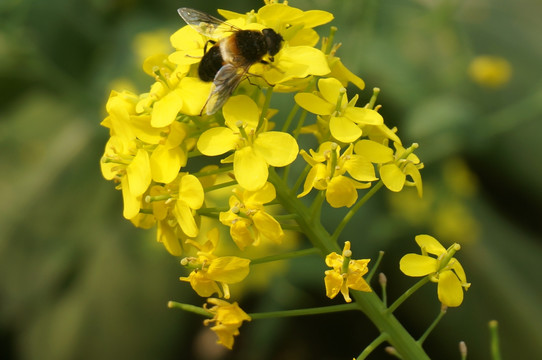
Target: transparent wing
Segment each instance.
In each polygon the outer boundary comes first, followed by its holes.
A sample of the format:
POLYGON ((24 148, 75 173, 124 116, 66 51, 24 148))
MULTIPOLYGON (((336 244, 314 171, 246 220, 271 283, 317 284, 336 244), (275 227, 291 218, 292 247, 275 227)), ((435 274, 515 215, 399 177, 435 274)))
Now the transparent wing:
POLYGON ((213 87, 205 106, 207 115, 211 115, 221 108, 239 84, 248 71, 248 67, 241 67, 243 68, 236 67, 230 64, 225 64, 217 73, 213 82, 213 87))
POLYGON ((221 33, 236 31, 240 29, 206 13, 193 9, 184 7, 178 9, 178 13, 186 23, 194 28, 198 32, 207 37, 214 38, 219 37, 221 33))

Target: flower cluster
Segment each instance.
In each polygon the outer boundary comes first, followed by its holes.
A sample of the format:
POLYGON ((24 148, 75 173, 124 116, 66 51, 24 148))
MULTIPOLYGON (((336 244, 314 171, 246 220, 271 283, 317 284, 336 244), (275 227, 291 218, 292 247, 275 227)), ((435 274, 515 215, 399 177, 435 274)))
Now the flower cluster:
POLYGON ((390 129, 384 124, 382 116, 368 104, 364 107, 356 107, 358 95, 348 101, 345 89, 339 80, 330 77, 318 80, 318 92, 296 94, 295 101, 304 109, 317 115, 317 124, 305 127, 305 132, 313 132, 321 142, 317 152, 310 149, 310 155, 302 149, 301 154, 307 163, 312 167, 306 179, 303 192, 297 196, 301 197, 307 195, 313 188, 326 192, 326 200, 333 207, 351 207, 358 198, 357 189, 370 188, 371 182, 376 181, 375 165, 378 170, 381 180, 388 189, 395 192, 401 191, 405 185, 415 186, 420 196, 422 195, 422 183, 419 171, 424 166, 411 150, 406 151, 394 129, 390 129), (392 141, 395 151, 387 145, 392 141), (340 154, 341 143, 346 149, 340 154), (412 181, 406 180, 409 175, 412 181), (345 176, 346 172, 350 177, 345 176))
MULTIPOLYGON (((314 188, 334 208, 351 207, 358 202, 358 190, 376 188, 376 182, 395 192, 413 185, 422 196, 420 169, 424 166, 413 152, 418 146, 403 147, 396 129, 387 128, 376 104, 377 90, 366 105, 358 106, 358 95, 348 98, 345 88, 349 82, 363 90, 364 82, 343 65, 329 39, 324 39, 318 48, 319 37, 313 28, 332 21, 333 15, 324 11, 302 11, 287 4, 269 0, 261 9, 244 14, 220 10, 226 22, 192 9, 181 8, 179 12, 187 24, 169 38, 175 51, 170 54, 154 54, 144 61, 143 70, 155 79, 148 92, 141 94, 113 91, 106 104, 107 116, 101 124, 111 131, 101 163, 102 176, 116 183, 124 202, 123 216, 139 228, 156 229, 156 238, 171 255, 179 257, 186 273, 180 280, 189 284, 199 296, 207 298, 212 307, 203 311, 215 317, 204 322, 217 334, 219 343, 231 349, 242 322, 252 320, 237 304, 222 300, 234 297, 228 286, 245 281, 254 264, 300 256, 301 250, 294 254, 267 254, 257 259, 248 255, 249 250, 271 244, 284 249, 289 230, 304 232, 318 252, 326 248, 325 264, 332 268, 324 273, 325 294, 331 299, 341 292, 346 302, 351 302, 350 290, 372 292, 364 277, 368 270, 369 259, 351 260, 350 241, 346 241, 341 256, 336 243, 328 233, 309 231, 321 221, 299 198, 307 196, 314 188), (272 30, 281 44, 254 61, 240 59, 237 33, 263 38, 272 30), (293 93, 293 109, 282 123, 270 121, 280 111, 271 107, 272 92, 293 93), (294 182, 289 179, 295 168, 291 166, 299 157, 309 164, 294 182), (312 134, 318 142, 317 147, 302 149, 302 134, 312 134), (299 114, 296 130, 289 132, 292 122, 299 114), (295 197, 301 184, 304 190, 295 197)), ((457 303, 457 291, 449 295, 449 268, 463 280, 458 262, 450 262, 443 268, 436 264, 422 275, 430 274, 439 281, 439 294, 450 304, 457 303)), ((403 263, 407 274, 422 274, 410 270, 409 256, 403 263)), ((274 45, 261 39, 264 48, 274 45)))

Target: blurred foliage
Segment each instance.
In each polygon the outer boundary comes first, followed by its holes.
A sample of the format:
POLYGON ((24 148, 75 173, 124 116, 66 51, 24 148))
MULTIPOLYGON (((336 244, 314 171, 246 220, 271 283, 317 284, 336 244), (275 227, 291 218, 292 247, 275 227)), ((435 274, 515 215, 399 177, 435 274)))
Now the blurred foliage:
MULTIPOLYGON (((98 164, 108 133, 99 125, 110 88, 129 87, 144 93, 151 82, 141 70, 142 42, 160 47, 182 23, 175 9, 187 5, 216 15, 216 7, 242 12, 261 6, 260 1, 202 1, 80 0, 3 0, 0 4, 0 186, 2 198, 0 225, 0 358, 5 359, 221 359, 348 359, 357 354, 377 333, 366 319, 345 314, 305 318, 255 321, 244 326, 231 354, 212 346, 216 338, 202 327, 200 317, 166 309, 168 299, 199 304, 203 301, 177 279, 182 273, 177 261, 154 241, 154 233, 138 230, 122 218, 121 194, 101 178, 98 164)), ((542 288, 538 271, 542 255, 542 181, 542 162, 536 159, 542 152, 541 131, 542 100, 541 2, 494 0, 417 0, 397 2, 371 1, 292 0, 289 4, 304 9, 322 9, 335 13, 336 40, 343 43, 338 54, 350 69, 365 79, 369 89, 376 86, 383 89, 379 100, 386 123, 398 126, 402 138, 420 144, 419 156, 425 163, 423 201, 411 194, 382 193, 360 212, 343 237, 352 241, 354 254, 375 258, 379 249, 386 252, 381 270, 387 274, 389 298, 397 297, 413 283, 398 271, 398 260, 404 253, 416 251, 415 234, 432 233, 446 245, 455 241, 464 245, 458 255, 472 284, 460 309, 452 309, 424 344, 430 356, 441 359, 458 359, 457 342, 465 340, 472 359, 489 358, 488 320, 499 320, 503 358, 542 358, 542 309, 542 288), (510 79, 489 83, 469 75, 469 66, 477 56, 493 55, 510 65, 510 79)), ((269 291, 248 293, 242 306, 251 312, 325 305, 322 263, 317 258, 292 261, 286 273, 268 280, 269 291)), ((398 310, 397 315, 414 335, 420 335, 439 311, 435 286, 426 286, 398 310)), ((345 214, 326 210, 330 228, 345 214)), ((371 91, 361 93, 362 102, 368 100, 371 91)), ((381 351, 373 358, 390 358, 381 351)))

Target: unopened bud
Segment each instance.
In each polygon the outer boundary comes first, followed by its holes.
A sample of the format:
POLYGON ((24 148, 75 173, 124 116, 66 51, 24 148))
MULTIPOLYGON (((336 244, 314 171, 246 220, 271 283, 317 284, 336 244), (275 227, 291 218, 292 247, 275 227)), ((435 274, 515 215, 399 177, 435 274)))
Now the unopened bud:
POLYGON ((460 341, 459 344, 459 351, 462 358, 466 358, 467 356, 467 347, 465 342, 464 341, 460 341))
POLYGON ((387 278, 385 274, 381 272, 380 274, 379 272, 378 280, 381 286, 384 287, 387 285, 387 278))

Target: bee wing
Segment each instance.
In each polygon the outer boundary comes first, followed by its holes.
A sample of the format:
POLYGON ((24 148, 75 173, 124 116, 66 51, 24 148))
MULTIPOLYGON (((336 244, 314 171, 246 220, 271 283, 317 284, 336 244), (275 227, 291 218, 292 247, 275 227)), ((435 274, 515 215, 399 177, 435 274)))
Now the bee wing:
POLYGON ((220 68, 215 77, 213 83, 213 88, 206 102, 206 114, 211 115, 221 108, 237 87, 248 70, 248 67, 236 67, 230 64, 226 64, 220 68))
POLYGON ((207 37, 216 38, 221 33, 229 31, 236 31, 240 29, 206 13, 193 9, 184 7, 177 10, 179 14, 185 22, 201 34, 207 37))

